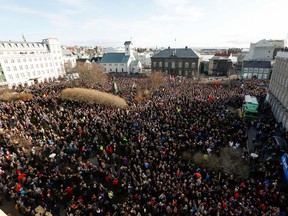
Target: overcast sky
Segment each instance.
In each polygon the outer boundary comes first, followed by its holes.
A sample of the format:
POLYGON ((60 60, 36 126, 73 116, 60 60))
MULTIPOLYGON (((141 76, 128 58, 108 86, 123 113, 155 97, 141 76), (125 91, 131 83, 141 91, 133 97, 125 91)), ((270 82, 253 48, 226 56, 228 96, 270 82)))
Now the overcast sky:
POLYGON ((135 47, 176 47, 182 47, 186 46, 193 47, 249 47, 250 42, 256 42, 262 39, 286 39, 288 31, 287 17, 288 0, 0 0, 1 37, 0 41, 21 41, 23 32, 28 41, 40 41, 44 38, 57 37, 63 45, 77 45, 123 46, 124 41, 132 39, 135 47))

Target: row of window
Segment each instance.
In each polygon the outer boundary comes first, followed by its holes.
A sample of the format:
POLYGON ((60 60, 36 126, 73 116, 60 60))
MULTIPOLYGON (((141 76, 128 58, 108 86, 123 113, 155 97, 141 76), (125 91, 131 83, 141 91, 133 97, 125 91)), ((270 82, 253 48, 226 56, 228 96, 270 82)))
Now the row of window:
POLYGON ((288 60, 283 58, 276 58, 276 60, 274 66, 275 70, 277 68, 283 69, 287 69, 288 71, 288 60))
MULTIPOLYGON (((185 76, 191 75, 194 76, 195 72, 193 71, 183 70, 185 71, 179 70, 177 70, 174 75, 185 76)), ((161 70, 159 71, 164 72, 168 73, 168 70, 161 70)))
MULTIPOLYGON (((108 64, 104 63, 103 66, 109 66, 107 65, 112 66, 117 66, 119 65, 117 63, 111 64, 112 63, 108 64)), ((122 62, 120 65, 119 63, 120 66, 124 66, 124 64, 122 62)))
POLYGON ((272 76, 271 83, 272 88, 274 85, 278 87, 280 86, 278 85, 282 85, 281 89, 283 87, 287 88, 288 84, 288 78, 287 74, 285 77, 283 74, 279 73, 276 73, 279 71, 275 71, 274 75, 272 76))
MULTIPOLYGON (((23 51, 0 51, 0 55, 17 55, 22 54, 20 55, 27 54, 35 54, 39 55, 43 54, 47 54, 50 52, 46 51, 25 51, 21 50, 23 51)), ((56 54, 56 53, 60 54, 60 50, 57 51, 57 53, 54 49, 53 53, 56 54)))
POLYGON ((251 72, 249 73, 254 72, 264 73, 262 72, 266 73, 269 73, 269 70, 271 69, 267 68, 263 69, 265 68, 244 68, 244 72, 251 72))
MULTIPOLYGON (((13 66, 11 69, 10 66, 7 66, 6 68, 8 72, 12 70, 14 71, 21 70, 25 69, 25 70, 29 69, 40 68, 38 67, 42 68, 50 66, 51 67, 54 65, 50 62, 48 66, 48 63, 45 63, 45 66, 43 63, 39 64, 30 64, 30 68, 29 65, 20 65, 17 67, 18 66, 13 66)), ((57 66, 61 64, 57 62, 56 63, 55 61, 55 66, 57 66)))
MULTIPOLYGON (((25 58, 11 59, 7 60, 9 59, 4 59, 4 63, 17 63, 15 62, 19 63, 24 62, 41 61, 47 61, 47 60, 51 61, 51 57, 45 58, 47 57, 37 57, 39 58, 35 57, 33 58, 25 58)), ((54 57, 54 60, 57 60, 57 57, 54 57)), ((61 58, 59 55, 58 59, 61 60, 61 58)))
MULTIPOLYGON (((184 65, 185 68, 193 68, 193 70, 196 66, 196 63, 192 62, 191 65, 189 62, 185 62, 184 65)), ((170 67, 172 68, 176 68, 176 64, 173 60, 173 62, 171 62, 170 67)), ((178 68, 183 68, 183 62, 178 62, 178 68)), ((158 67, 162 68, 163 66, 163 62, 159 61, 161 62, 158 62, 158 67)), ((164 67, 167 68, 169 67, 169 62, 164 62, 164 67)), ((153 63, 153 67, 157 67, 157 63, 155 60, 153 63)))
MULTIPOLYGON (((53 69, 48 69, 45 71, 46 70, 37 71, 37 74, 36 71, 32 71, 31 73, 29 72, 23 73, 25 72, 21 73, 16 73, 12 75, 13 74, 8 75, 8 77, 10 80, 14 80, 15 77, 15 79, 26 78, 30 78, 31 76, 33 77, 37 75, 43 75, 53 73, 53 69)), ((59 68, 58 71, 60 70, 59 68)))
POLYGON ((253 77, 257 77, 259 79, 267 79, 269 78, 267 73, 259 73, 255 72, 257 73, 243 73, 243 78, 245 79, 249 78, 247 79, 251 79, 253 77))

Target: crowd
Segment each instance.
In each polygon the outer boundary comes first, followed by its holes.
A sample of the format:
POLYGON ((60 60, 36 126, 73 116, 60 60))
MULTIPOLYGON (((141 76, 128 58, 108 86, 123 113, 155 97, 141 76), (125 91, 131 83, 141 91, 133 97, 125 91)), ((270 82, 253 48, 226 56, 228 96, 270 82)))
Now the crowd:
MULTIPOLYGON (((137 103, 134 100, 137 88, 145 78, 132 77, 115 77, 120 94, 130 105, 128 109, 108 108, 100 105, 60 100, 58 96, 61 90, 67 87, 71 87, 71 83, 65 82, 29 87, 34 99, 25 102, 19 101, 1 102, 0 119, 1 135, 0 170, 0 190, 4 199, 13 201, 20 215, 35 215, 35 208, 40 205, 54 215, 60 215, 61 209, 65 209, 66 215, 216 215, 272 215, 287 214, 287 195, 280 189, 281 177, 281 163, 264 163, 258 175, 254 175, 247 179, 242 179, 227 173, 220 174, 211 171, 206 167, 201 167, 192 160, 182 157, 183 152, 195 153, 199 151, 213 153, 226 146, 241 148, 245 151, 247 138, 246 131, 247 124, 241 120, 237 112, 232 110, 240 107, 245 94, 256 95, 260 100, 265 96, 266 90, 257 87, 257 81, 245 81, 243 85, 240 83, 212 84, 202 84, 190 79, 177 78, 172 82, 167 82, 149 98, 137 103)), ((110 82, 101 86, 102 90, 107 91, 111 90, 111 78, 110 82)), ((262 123, 271 123, 269 119, 261 119, 262 123)))

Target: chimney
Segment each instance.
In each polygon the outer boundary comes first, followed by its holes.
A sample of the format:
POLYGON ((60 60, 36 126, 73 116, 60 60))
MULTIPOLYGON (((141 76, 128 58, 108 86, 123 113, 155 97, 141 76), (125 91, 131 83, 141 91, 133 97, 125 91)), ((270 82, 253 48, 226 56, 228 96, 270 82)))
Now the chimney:
POLYGON ((188 47, 186 45, 185 47, 186 51, 188 47))
POLYGON ((170 46, 167 48, 170 49, 170 46))

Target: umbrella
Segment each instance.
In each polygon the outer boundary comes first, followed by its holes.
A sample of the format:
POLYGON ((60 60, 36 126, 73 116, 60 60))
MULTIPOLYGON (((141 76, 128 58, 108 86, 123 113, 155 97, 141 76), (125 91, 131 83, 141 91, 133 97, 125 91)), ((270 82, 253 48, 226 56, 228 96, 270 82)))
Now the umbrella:
POLYGON ((49 158, 53 159, 56 155, 56 153, 53 153, 49 155, 49 158))

